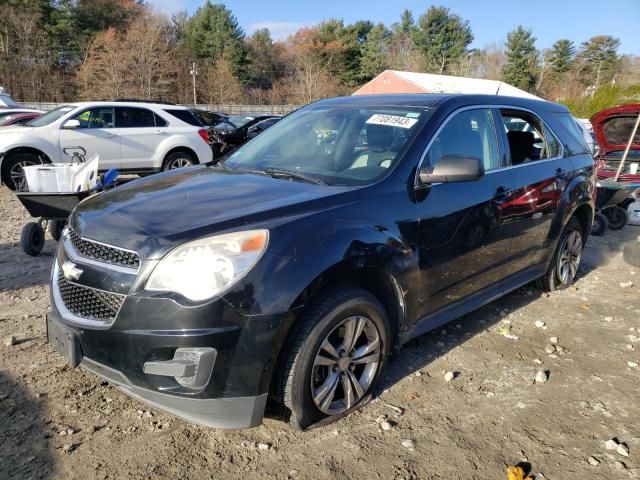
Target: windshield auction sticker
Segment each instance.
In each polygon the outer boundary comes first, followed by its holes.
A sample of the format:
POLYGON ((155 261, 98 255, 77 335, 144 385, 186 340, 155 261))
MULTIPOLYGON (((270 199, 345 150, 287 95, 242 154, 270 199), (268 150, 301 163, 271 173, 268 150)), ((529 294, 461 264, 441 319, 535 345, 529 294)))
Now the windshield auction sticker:
POLYGON ((366 123, 369 124, 392 126, 408 129, 412 127, 418 120, 417 119, 391 115, 375 114, 367 120, 366 123))

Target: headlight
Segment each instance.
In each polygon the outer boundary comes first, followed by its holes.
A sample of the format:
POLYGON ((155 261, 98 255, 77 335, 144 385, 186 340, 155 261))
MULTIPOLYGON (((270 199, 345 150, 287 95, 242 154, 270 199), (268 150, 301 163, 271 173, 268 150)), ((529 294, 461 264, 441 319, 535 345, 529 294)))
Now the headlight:
POLYGON ((184 244, 171 252, 158 263, 146 283, 145 289, 149 291, 170 291, 178 293, 193 301, 200 301, 213 297, 230 287, 245 275, 257 262, 267 248, 268 240, 268 230, 253 230, 208 237, 184 244))

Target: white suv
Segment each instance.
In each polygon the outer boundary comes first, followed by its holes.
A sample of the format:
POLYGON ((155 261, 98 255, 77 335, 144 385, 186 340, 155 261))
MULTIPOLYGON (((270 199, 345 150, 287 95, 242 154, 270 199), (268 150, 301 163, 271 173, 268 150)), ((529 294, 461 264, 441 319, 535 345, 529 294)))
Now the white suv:
POLYGON ((209 133, 187 108, 169 104, 120 101, 107 102, 88 102, 65 105, 49 112, 23 126, 0 129, 0 181, 13 190, 25 188, 23 166, 41 163, 70 161, 64 152, 65 148, 81 146, 87 151, 87 159, 97 153, 99 157, 99 169, 103 171, 114 168, 122 172, 144 174, 212 161, 212 151, 209 144, 209 133))

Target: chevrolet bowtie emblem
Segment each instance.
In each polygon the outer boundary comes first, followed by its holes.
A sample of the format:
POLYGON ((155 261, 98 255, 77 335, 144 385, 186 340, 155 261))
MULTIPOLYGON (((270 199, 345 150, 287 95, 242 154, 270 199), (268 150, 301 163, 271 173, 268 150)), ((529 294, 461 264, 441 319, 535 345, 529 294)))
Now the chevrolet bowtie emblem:
POLYGON ((83 270, 77 267, 73 262, 69 261, 65 261, 62 266, 62 272, 65 279, 69 280, 73 280, 78 281, 83 272, 83 270))

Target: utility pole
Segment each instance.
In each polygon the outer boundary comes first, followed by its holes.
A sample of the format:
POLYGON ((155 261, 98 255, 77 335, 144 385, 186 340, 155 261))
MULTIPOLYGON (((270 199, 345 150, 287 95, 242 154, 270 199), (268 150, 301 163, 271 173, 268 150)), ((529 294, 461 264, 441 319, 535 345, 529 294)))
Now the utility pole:
POLYGON ((191 75, 193 80, 193 98, 194 106, 197 106, 196 87, 196 77, 198 73, 197 67, 195 62, 193 62, 191 71, 190 72, 191 75))

